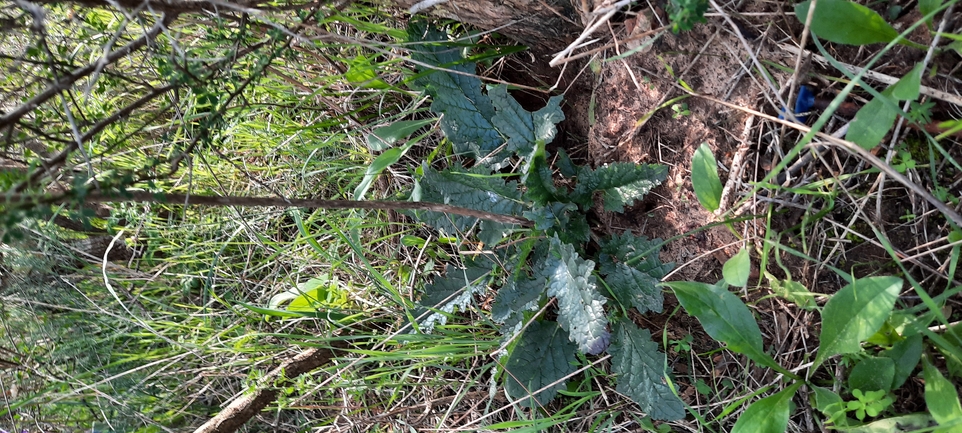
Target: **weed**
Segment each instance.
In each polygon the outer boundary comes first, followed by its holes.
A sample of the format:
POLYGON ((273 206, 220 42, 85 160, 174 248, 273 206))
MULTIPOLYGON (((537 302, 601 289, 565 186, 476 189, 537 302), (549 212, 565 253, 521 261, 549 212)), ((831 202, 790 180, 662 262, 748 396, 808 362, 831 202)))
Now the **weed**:
POLYGON ((706 22, 704 15, 708 7, 708 0, 671 0, 669 4, 669 18, 672 23, 672 30, 676 33, 683 31, 691 30, 695 24, 706 22))
POLYGON ((672 104, 671 107, 673 113, 672 117, 675 119, 678 119, 682 117, 689 116, 691 113, 688 108, 687 103, 680 103, 676 104, 672 104))
POLYGON ((678 340, 670 340, 670 344, 673 351, 680 353, 688 352, 691 351, 691 344, 690 344, 693 340, 693 336, 690 334, 686 334, 682 339, 678 340))
MULTIPOLYGON (((485 247, 497 250, 465 260, 463 268, 449 266, 445 275, 427 286, 419 304, 428 317, 411 325, 425 332, 445 323, 455 309, 463 310, 493 287, 499 287, 492 308, 492 319, 501 324, 508 352, 504 376, 506 393, 527 406, 542 407, 551 401, 577 369, 579 354, 596 355, 606 351, 612 356, 612 369, 619 377, 617 387, 656 419, 678 419, 684 415, 683 405, 660 378, 664 376, 663 364, 648 331, 637 328, 622 312, 633 306, 642 312, 661 309, 662 299, 653 284, 670 268, 657 260, 658 242, 627 234, 610 238, 595 238, 589 231, 585 213, 592 207, 595 192, 602 192, 605 209, 620 213, 663 180, 668 170, 656 165, 612 164, 594 170, 572 164, 565 154, 559 152, 559 169, 574 187, 567 191, 556 186, 548 166, 545 145, 555 134, 554 124, 563 118, 557 96, 550 99, 547 106, 535 112, 524 111, 503 86, 488 87, 484 94, 479 80, 441 71, 425 74, 417 83, 434 96, 432 111, 445 114, 441 125, 456 154, 469 156, 478 161, 473 169, 463 169, 459 163, 439 172, 430 167, 420 167, 416 199, 482 208, 509 215, 525 215, 535 227, 529 230, 467 218, 419 213, 415 217, 436 227, 443 235, 463 237, 474 229, 485 247), (594 237, 601 245, 600 255, 586 260, 586 243, 594 237), (509 183, 493 172, 509 166, 522 167, 509 183), (557 305, 557 320, 539 317, 551 301, 557 305), (606 312, 604 305, 612 302, 618 307, 606 312), (506 136, 507 146, 500 145, 506 136)), ((445 34, 415 27, 411 35, 427 35, 418 48, 419 61, 435 65, 458 65, 466 70, 475 69, 443 44, 445 34)))

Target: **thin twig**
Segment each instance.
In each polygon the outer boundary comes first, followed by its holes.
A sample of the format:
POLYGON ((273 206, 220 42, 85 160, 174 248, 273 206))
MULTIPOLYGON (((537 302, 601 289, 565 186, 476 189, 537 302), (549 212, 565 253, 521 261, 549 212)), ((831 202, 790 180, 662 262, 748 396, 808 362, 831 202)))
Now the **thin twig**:
MULTIPOLYGON (((402 210, 418 210, 438 212, 465 216, 508 224, 517 224, 527 228, 534 225, 528 218, 499 214, 443 204, 424 202, 332 200, 320 199, 288 199, 275 197, 213 196, 155 193, 140 191, 125 191, 121 193, 111 195, 95 192, 83 197, 84 203, 125 202, 166 203, 181 203, 205 206, 285 207, 337 209, 402 210)), ((27 205, 32 203, 53 204, 69 203, 75 199, 72 195, 66 194, 54 196, 40 197, 30 194, 9 194, 4 197, 4 205, 27 205)))

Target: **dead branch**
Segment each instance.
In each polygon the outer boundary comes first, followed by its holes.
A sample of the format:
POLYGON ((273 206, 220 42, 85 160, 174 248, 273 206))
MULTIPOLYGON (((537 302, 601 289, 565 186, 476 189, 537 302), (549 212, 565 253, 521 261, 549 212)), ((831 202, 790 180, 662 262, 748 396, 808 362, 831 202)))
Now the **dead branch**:
POLYGON ((296 377, 327 364, 342 350, 347 348, 347 343, 340 341, 333 341, 330 348, 311 348, 302 352, 273 370, 264 377, 254 392, 240 397, 207 422, 195 430, 194 433, 233 433, 254 416, 275 400, 279 389, 296 377))
MULTIPOLYGON (((310 199, 289 199, 277 197, 212 196, 154 193, 142 191, 125 191, 120 194, 105 194, 96 192, 83 196, 84 203, 109 203, 132 202, 159 203, 212 206, 279 207, 338 209, 399 210, 421 210, 460 215, 507 224, 515 224, 525 227, 530 227, 534 224, 526 218, 482 211, 449 205, 426 202, 370 201, 310 199)), ((9 194, 4 197, 4 203, 10 205, 27 205, 32 203, 55 204, 69 203, 75 199, 72 195, 66 194, 54 196, 39 197, 29 194, 9 194)))

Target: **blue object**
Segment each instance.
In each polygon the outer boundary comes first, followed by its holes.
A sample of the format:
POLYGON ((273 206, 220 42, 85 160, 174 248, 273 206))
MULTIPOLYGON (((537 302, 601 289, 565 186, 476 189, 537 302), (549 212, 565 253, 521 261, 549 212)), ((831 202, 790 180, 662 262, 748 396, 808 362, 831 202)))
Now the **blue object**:
MULTIPOLYGON (((807 116, 799 114, 811 111, 814 106, 815 100, 815 95, 812 88, 806 85, 799 86, 799 91, 795 102, 793 111, 796 115, 796 119, 801 123, 805 123, 807 119, 807 116)), ((779 114, 778 119, 784 119, 784 114, 779 114)))

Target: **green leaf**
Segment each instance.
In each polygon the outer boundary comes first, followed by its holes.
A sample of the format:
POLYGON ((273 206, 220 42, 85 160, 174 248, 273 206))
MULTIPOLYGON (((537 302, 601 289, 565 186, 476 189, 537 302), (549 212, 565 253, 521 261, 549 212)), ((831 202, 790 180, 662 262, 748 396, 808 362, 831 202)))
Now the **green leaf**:
POLYGON ((923 64, 919 62, 911 71, 886 90, 891 96, 899 100, 913 100, 919 97, 920 91, 920 86, 923 64))
POLYGON ((921 334, 911 334, 902 340, 895 343, 892 348, 881 353, 881 355, 890 358, 894 361, 895 372, 891 389, 899 389, 911 375, 915 368, 918 364, 923 350, 923 339, 921 334))
POLYGON ((888 133, 899 114, 899 110, 895 100, 888 95, 888 89, 863 107, 859 109, 845 134, 845 138, 866 150, 870 150, 879 145, 888 133))
POLYGON ((815 408, 824 414, 830 416, 832 413, 832 408, 843 403, 842 398, 837 394, 829 389, 813 385, 812 389, 815 395, 815 408))
POLYGON ((482 83, 476 75, 476 63, 463 60, 461 56, 461 48, 447 43, 447 34, 432 28, 425 28, 421 22, 412 22, 409 29, 409 39, 415 43, 410 46, 411 58, 422 63, 451 70, 451 72, 418 66, 419 77, 414 81, 414 85, 423 89, 434 98, 430 110, 435 113, 444 114, 440 123, 441 128, 445 135, 452 143, 456 152, 478 158, 485 157, 504 143, 502 136, 490 121, 496 113, 488 96, 482 93, 482 83))
MULTIPOLYGON (((919 0, 919 8, 921 15, 925 16, 938 9, 942 4, 942 0, 919 0)), ((932 18, 928 18, 926 22, 930 27, 932 24, 932 18)))
POLYGON ((419 249, 424 248, 428 241, 420 237, 411 235, 403 235, 400 241, 403 246, 409 247, 413 247, 419 249))
POLYGON ((670 282, 663 284, 671 288, 682 305, 689 314, 696 317, 710 336, 716 340, 725 343, 730 350, 747 356, 758 363, 775 368, 782 368, 764 351, 760 330, 751 312, 740 299, 724 288, 697 282, 670 282))
POLYGON ((814 298, 814 294, 807 289, 803 284, 790 280, 779 280, 768 274, 770 286, 775 294, 795 304, 801 308, 810 311, 816 308, 816 304, 814 298))
POLYGON ((949 324, 943 336, 944 338, 943 342, 935 342, 935 345, 944 357, 947 371, 951 376, 962 377, 962 356, 959 356, 959 349, 962 348, 962 323, 949 324))
POLYGON ((572 194, 571 201, 578 204, 585 210, 592 205, 592 196, 595 191, 604 191, 604 208, 609 211, 622 212, 626 205, 631 205, 634 201, 642 198, 653 188, 661 184, 667 176, 668 166, 625 163, 616 163, 605 165, 594 170, 583 166, 579 172, 576 186, 572 194))
POLYGON ((895 374, 895 363, 891 358, 883 357, 867 357, 858 362, 852 369, 849 374, 848 383, 850 389, 858 389, 864 391, 883 391, 887 392, 891 390, 892 385, 895 374))
POLYGON ((272 296, 268 303, 268 309, 276 309, 286 303, 288 311, 312 312, 328 308, 340 308, 350 303, 347 293, 340 289, 335 281, 331 282, 329 276, 323 275, 317 278, 312 278, 305 282, 297 284, 293 289, 272 296))
POLYGON ((496 322, 504 324, 507 329, 517 325, 523 317, 523 311, 534 311, 538 309, 538 302, 545 289, 545 282, 543 278, 538 279, 522 277, 517 279, 509 278, 505 285, 498 290, 493 304, 491 318, 496 322))
POLYGON ((570 203, 565 203, 553 202, 543 207, 535 207, 532 211, 523 211, 523 216, 533 222, 536 230, 548 230, 555 227, 559 227, 564 228, 564 224, 560 222, 567 220, 567 212, 577 210, 577 206, 570 203))
POLYGON ((665 383, 665 358, 651 338, 649 330, 639 328, 630 321, 624 320, 614 326, 612 341, 609 351, 612 357, 612 371, 617 377, 617 391, 626 395, 639 405, 641 410, 655 419, 664 420, 676 420, 684 418, 685 414, 684 404, 665 383))
POLYGON ((741 248, 738 253, 729 259, 723 266, 723 277, 727 283, 733 286, 740 287, 747 286, 751 268, 750 256, 748 251, 744 248, 741 248))
POLYGON ((864 149, 871 150, 879 144, 894 124, 899 112, 895 100, 883 94, 879 97, 874 98, 857 112, 846 133, 846 139, 855 143, 864 149))
POLYGON ((373 182, 382 171, 399 160, 412 146, 408 145, 401 148, 391 148, 379 155, 367 168, 364 176, 362 180, 355 189, 353 196, 353 200, 362 200, 367 191, 373 182))
POLYGON ((583 244, 589 240, 591 235, 591 228, 588 223, 587 216, 584 212, 564 212, 561 223, 550 231, 550 234, 556 235, 564 242, 578 245, 583 244))
POLYGON ((556 164, 561 175, 565 177, 571 178, 576 176, 578 172, 578 167, 573 162, 567 153, 563 148, 557 148, 557 157, 556 164))
MULTIPOLYGON (((420 195, 413 197, 419 201, 440 203, 507 215, 521 215, 524 209, 521 203, 519 189, 515 181, 505 183, 503 178, 484 174, 489 170, 484 167, 476 167, 468 171, 456 166, 440 173, 428 167, 424 167, 424 174, 419 181, 420 195)), ((418 220, 428 224, 450 236, 455 236, 463 233, 477 222, 477 218, 455 215, 447 215, 442 213, 422 211, 416 213, 418 220)), ((517 226, 485 220, 478 222, 480 228, 479 239, 487 245, 496 245, 517 226)))
POLYGON ((514 399, 524 398, 521 403, 527 406, 535 407, 542 406, 550 402, 560 389, 564 389, 564 383, 561 379, 573 373, 577 369, 573 363, 576 358, 576 346, 570 342, 565 334, 556 322, 548 321, 540 322, 536 321, 529 324, 522 334, 505 365, 505 392, 514 399), (557 381, 557 383, 534 395, 530 394, 557 381))
POLYGON ((384 81, 378 78, 378 65, 372 64, 369 58, 359 55, 345 60, 349 67, 345 74, 345 78, 352 84, 359 85, 366 88, 383 89, 392 87, 384 81))
POLYGON ((600 273, 606 275, 614 273, 616 263, 623 263, 649 275, 659 281, 667 275, 673 267, 672 263, 662 264, 659 255, 660 247, 662 243, 661 239, 649 239, 643 236, 636 236, 629 230, 610 238, 601 240, 601 249, 599 255, 600 273))
POLYGON ((346 314, 345 310, 333 309, 317 309, 310 311, 293 311, 259 307, 251 304, 235 301, 234 303, 243 307, 255 313, 273 317, 292 318, 303 318, 326 319, 332 322, 339 322, 343 323, 352 318, 357 318, 359 314, 346 314))
POLYGON ((405 138, 425 126, 433 123, 438 119, 434 118, 429 119, 398 121, 386 126, 375 128, 372 133, 367 135, 367 144, 371 151, 383 151, 393 146, 396 142, 405 138))
POLYGON ((649 311, 660 313, 663 307, 663 295, 657 286, 659 280, 646 273, 621 263, 613 265, 613 270, 604 278, 616 300, 624 306, 634 306, 641 315, 649 311))
POLYGON ((534 152, 526 159, 526 163, 522 167, 522 182, 526 185, 526 190, 524 195, 525 199, 530 200, 539 205, 549 205, 561 201, 558 191, 554 184, 551 170, 547 163, 544 148, 544 143, 538 143, 535 147, 534 152))
POLYGON ((421 330, 425 332, 431 332, 436 324, 444 325, 448 316, 457 308, 463 311, 468 305, 472 304, 475 296, 485 292, 488 284, 487 275, 491 272, 490 268, 483 268, 469 265, 466 269, 461 269, 448 265, 444 276, 437 276, 432 283, 425 285, 424 294, 417 303, 422 307, 415 311, 415 317, 419 318, 421 330))
POLYGON ((836 354, 855 353, 861 349, 860 343, 875 334, 889 316, 903 283, 900 278, 888 276, 859 278, 835 293, 822 310, 822 328, 819 340, 820 346, 812 368, 816 368, 828 358, 836 354))
POLYGON ((695 152, 692 159, 692 164, 691 175, 693 188, 696 196, 700 204, 708 211, 713 212, 719 208, 722 191, 722 185, 719 178, 717 170, 717 163, 707 143, 703 143, 695 152))
POLYGON ((558 322, 569 334, 569 338, 576 343, 580 352, 594 355, 602 352, 608 347, 610 336, 606 328, 608 322, 604 309, 605 299, 597 290, 595 277, 592 273, 595 265, 592 261, 582 259, 571 245, 563 243, 555 236, 550 239, 549 255, 545 263, 545 273, 548 277, 548 296, 555 297, 558 303, 558 322))
POLYGON ((899 334, 896 328, 891 325, 887 320, 878 331, 873 336, 866 340, 866 342, 880 346, 889 347, 903 338, 899 334))
MULTIPOLYGON (((898 32, 891 26, 877 13, 861 5, 845 0, 819 0, 811 24, 811 31, 819 37, 833 42, 852 45, 862 45, 874 43, 887 43, 898 37, 898 32)), ((803 25, 808 15, 808 11, 811 1, 809 0, 795 5, 795 16, 803 25)))
POLYGON ((701 23, 706 22, 704 15, 708 7, 708 0, 670 0, 667 9, 669 13, 669 19, 672 24, 672 31, 677 34, 680 31, 687 31, 692 29, 696 23, 701 23))
POLYGON ((775 394, 757 401, 749 406, 736 422, 731 431, 733 433, 784 433, 787 428, 791 400, 802 383, 796 382, 787 388, 775 394))
POLYGON ((570 203, 552 202, 545 206, 535 206, 532 210, 523 212, 523 216, 532 221, 535 225, 536 230, 544 230, 547 236, 557 235, 564 243, 580 245, 588 241, 590 237, 590 230, 585 213, 578 211, 577 205, 570 203))
POLYGON ((923 375, 925 382, 924 398, 929 412, 938 423, 943 426, 950 424, 955 426, 949 431, 954 433, 962 430, 962 407, 955 386, 940 373, 926 358, 923 362, 923 375))
POLYGON ((551 97, 545 107, 533 113, 525 110, 520 105, 507 91, 507 87, 503 84, 489 88, 488 94, 498 113, 492 118, 492 122, 497 129, 509 138, 507 149, 522 155, 531 154, 537 142, 549 143, 553 140, 556 133, 555 125, 565 119, 560 107, 562 95, 551 97))

